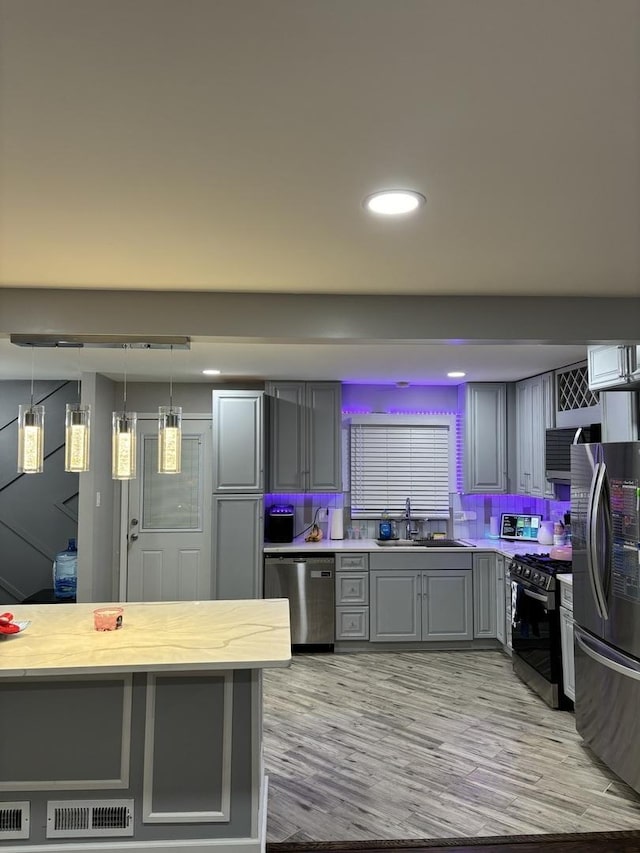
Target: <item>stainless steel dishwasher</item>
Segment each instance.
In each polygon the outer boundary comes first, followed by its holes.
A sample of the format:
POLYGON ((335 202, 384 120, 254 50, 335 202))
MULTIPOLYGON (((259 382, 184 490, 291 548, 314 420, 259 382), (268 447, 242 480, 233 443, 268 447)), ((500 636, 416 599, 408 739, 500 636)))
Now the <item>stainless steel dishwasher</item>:
POLYGON ((291 637, 292 646, 305 645, 333 645, 335 630, 335 588, 334 584, 335 564, 335 556, 312 557, 301 555, 269 556, 265 558, 264 591, 264 598, 288 598, 290 605, 291 637))

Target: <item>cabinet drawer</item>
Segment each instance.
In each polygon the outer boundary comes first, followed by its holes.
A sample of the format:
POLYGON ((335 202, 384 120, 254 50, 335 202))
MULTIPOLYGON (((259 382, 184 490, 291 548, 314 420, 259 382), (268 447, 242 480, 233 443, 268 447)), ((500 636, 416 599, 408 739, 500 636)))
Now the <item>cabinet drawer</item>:
POLYGON ((346 553, 342 554, 336 554, 336 571, 359 569, 358 570, 368 571, 369 565, 369 555, 366 553, 346 553))
POLYGON ((364 606, 362 607, 336 607, 336 640, 369 640, 369 607, 364 606))
POLYGON ((336 605, 369 605, 369 577, 368 572, 341 572, 336 574, 336 605))
POLYGON ((573 609, 573 589, 572 585, 560 582, 560 604, 566 608, 570 611, 574 610, 573 609))
POLYGON ((441 570, 472 570, 472 554, 468 552, 431 552, 427 549, 411 553, 405 552, 396 553, 394 548, 387 548, 385 553, 371 553, 369 565, 371 570, 416 570, 420 571, 441 570))

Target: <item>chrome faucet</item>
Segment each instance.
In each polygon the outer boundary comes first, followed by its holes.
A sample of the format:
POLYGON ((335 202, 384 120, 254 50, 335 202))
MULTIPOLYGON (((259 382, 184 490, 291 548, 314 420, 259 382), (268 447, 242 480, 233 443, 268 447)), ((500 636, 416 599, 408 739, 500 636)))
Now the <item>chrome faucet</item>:
POLYGON ((407 497, 405 503, 405 508, 404 517, 406 525, 406 539, 411 539, 414 534, 417 533, 417 529, 413 528, 412 529, 411 509, 411 504, 410 499, 411 498, 407 497))

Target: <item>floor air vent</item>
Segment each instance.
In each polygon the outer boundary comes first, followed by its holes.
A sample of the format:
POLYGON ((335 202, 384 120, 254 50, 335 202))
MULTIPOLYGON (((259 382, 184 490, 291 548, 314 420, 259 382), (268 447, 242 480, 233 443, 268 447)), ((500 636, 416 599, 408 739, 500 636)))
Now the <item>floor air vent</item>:
POLYGON ((133 836, 133 799, 126 800, 115 800, 49 801, 47 805, 47 838, 96 837, 133 836))
POLYGON ((23 802, 0 802, 0 843, 6 840, 25 839, 29 839, 30 804, 27 800, 23 802))

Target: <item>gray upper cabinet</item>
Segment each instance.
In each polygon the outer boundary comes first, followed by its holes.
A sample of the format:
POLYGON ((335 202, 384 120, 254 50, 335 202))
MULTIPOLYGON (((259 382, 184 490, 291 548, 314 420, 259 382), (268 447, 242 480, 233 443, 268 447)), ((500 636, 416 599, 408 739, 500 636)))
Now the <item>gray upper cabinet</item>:
POLYGON ((506 427, 506 408, 507 400, 505 383, 468 383, 459 389, 459 406, 464 418, 464 492, 469 493, 506 493, 508 487, 506 427))
POLYGON ((213 421, 212 426, 214 463, 213 482, 213 493, 260 493, 264 491, 264 396, 262 391, 223 390, 213 390, 213 421))
POLYGON ((602 442, 615 442, 634 441, 640 439, 640 392, 631 391, 623 392, 617 391, 615 392, 600 392, 600 397, 602 424, 602 442))
POLYGON ((588 347, 588 381, 590 390, 627 390, 640 388, 640 345, 603 345, 588 347))
POLYGON ((266 390, 269 408, 269 490, 275 492, 342 492, 341 461, 341 385, 337 382, 301 382, 277 381, 267 383, 266 390))
POLYGON ((555 498, 554 486, 545 477, 545 430, 555 425, 554 380, 553 373, 546 373, 526 379, 516 383, 517 458, 517 491, 522 494, 551 499, 555 498))

